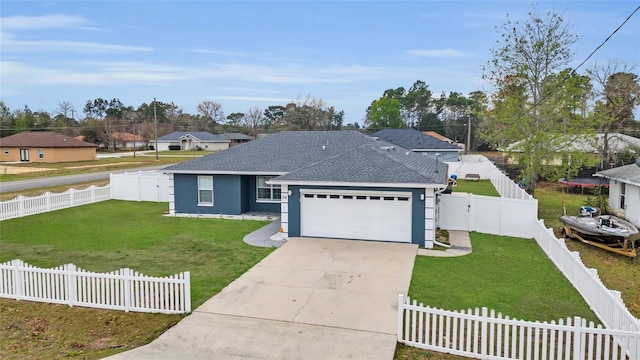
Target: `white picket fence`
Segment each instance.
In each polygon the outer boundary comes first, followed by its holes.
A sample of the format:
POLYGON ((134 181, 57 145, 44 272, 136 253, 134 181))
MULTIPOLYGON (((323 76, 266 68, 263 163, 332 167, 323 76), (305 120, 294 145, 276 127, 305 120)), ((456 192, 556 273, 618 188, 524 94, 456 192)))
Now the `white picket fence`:
MULTIPOLYGON (((611 329, 630 329, 640 333, 640 320, 634 317, 629 311, 622 300, 620 292, 615 290, 609 290, 602 282, 597 273, 596 269, 589 268, 583 264, 578 252, 570 252, 563 240, 556 238, 552 229, 546 228, 542 220, 537 220, 534 227, 534 237, 538 244, 556 266, 571 283, 575 289, 579 292, 605 326, 611 329)), ((637 358, 640 359, 640 353, 637 358)))
POLYGON ((102 187, 97 187, 93 185, 85 189, 79 190, 71 188, 64 192, 60 193, 55 193, 47 192, 39 196, 29 197, 20 195, 11 200, 0 202, 0 221, 10 219, 52 211, 109 200, 111 199, 111 194, 110 185, 106 185, 102 187))
POLYGON ((35 267, 17 259, 0 264, 0 297, 21 300, 26 300, 105 309, 141 312, 153 312, 171 314, 191 312, 190 281, 190 272, 184 272, 166 277, 150 277, 126 268, 106 273, 95 273, 78 268, 73 264, 68 264, 55 268, 47 269, 35 267))
POLYGON ((398 303, 398 342, 411 346, 430 350, 481 359, 522 359, 541 360, 552 359, 593 360, 637 360, 640 352, 640 332, 636 331, 603 329, 601 325, 596 326, 591 322, 587 325, 586 320, 579 318, 560 320, 556 323, 534 322, 511 319, 486 308, 463 311, 450 311, 428 307, 400 295, 398 303))

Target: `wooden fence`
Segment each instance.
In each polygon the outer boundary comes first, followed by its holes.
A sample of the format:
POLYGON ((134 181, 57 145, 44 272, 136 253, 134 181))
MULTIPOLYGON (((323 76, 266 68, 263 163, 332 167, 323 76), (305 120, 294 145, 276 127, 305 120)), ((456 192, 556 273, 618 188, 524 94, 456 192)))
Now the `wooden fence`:
POLYGON ((549 359, 582 360, 637 360, 640 352, 640 332, 636 331, 603 329, 601 325, 595 326, 591 321, 587 327, 585 319, 578 318, 547 322, 534 322, 511 319, 486 308, 456 312, 426 307, 400 295, 398 305, 398 341, 407 345, 430 350, 481 359, 520 359, 543 360, 549 359))
POLYGON ((149 277, 127 268, 105 273, 96 273, 83 270, 70 263, 56 268, 46 269, 35 267, 18 259, 0 264, 0 297, 22 300, 26 300, 107 309, 140 312, 154 312, 171 314, 191 312, 190 283, 190 272, 185 272, 167 277, 149 277))
POLYGON ((103 201, 110 200, 111 196, 110 185, 106 185, 102 187, 97 187, 93 185, 83 190, 77 190, 72 188, 62 193, 55 193, 47 192, 39 196, 32 197, 18 196, 12 200, 0 202, 0 221, 15 218, 77 206, 103 201))

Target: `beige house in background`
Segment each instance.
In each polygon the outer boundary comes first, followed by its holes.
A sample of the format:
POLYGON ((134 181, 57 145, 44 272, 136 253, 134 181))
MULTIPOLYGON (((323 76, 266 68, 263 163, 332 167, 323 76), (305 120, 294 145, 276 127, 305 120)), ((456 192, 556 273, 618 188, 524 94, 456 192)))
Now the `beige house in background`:
POLYGON ((8 136, 0 139, 0 162, 18 162, 47 163, 81 161, 95 160, 97 145, 70 137, 56 132, 24 132, 8 136))

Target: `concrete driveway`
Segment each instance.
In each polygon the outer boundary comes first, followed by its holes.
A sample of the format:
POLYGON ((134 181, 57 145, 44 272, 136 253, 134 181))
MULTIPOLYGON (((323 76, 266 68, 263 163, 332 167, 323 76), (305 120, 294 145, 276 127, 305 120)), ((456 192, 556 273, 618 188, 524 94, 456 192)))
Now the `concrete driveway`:
POLYGON ((215 359, 241 358, 268 359, 393 359, 397 337, 397 294, 407 293, 418 245, 327 239, 293 238, 198 308, 193 313, 150 344, 112 357, 112 359, 215 359))

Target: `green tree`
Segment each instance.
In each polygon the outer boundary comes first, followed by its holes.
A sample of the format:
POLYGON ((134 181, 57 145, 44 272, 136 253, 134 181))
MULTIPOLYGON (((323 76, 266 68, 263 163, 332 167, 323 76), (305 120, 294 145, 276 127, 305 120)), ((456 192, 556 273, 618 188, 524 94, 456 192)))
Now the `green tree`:
POLYGON ((272 125, 277 125, 284 116, 285 111, 285 107, 280 105, 274 105, 267 107, 264 111, 264 127, 267 132, 272 125))
POLYGON ((373 101, 367 111, 367 124, 370 129, 397 128, 405 127, 405 123, 401 115, 400 109, 401 105, 400 100, 384 97, 380 98, 380 99, 373 101))
POLYGON ((10 109, 4 102, 0 100, 0 137, 4 137, 13 134, 14 115, 12 113, 10 109))
POLYGON ((485 128, 485 136, 493 142, 506 144, 518 141, 518 145, 504 148, 509 151, 517 151, 523 176, 528 179, 528 192, 533 193, 543 167, 556 155, 557 143, 563 134, 570 134, 572 128, 586 129, 574 123, 569 129, 566 122, 557 122, 544 117, 557 106, 551 94, 565 89, 544 87, 572 60, 573 54, 571 49, 578 37, 571 33, 569 24, 556 12, 549 12, 543 18, 534 10, 523 24, 508 20, 498 28, 500 38, 492 51, 493 56, 484 70, 484 77, 493 83, 496 89, 492 120, 485 128), (517 92, 511 92, 508 88, 515 88, 517 92))

